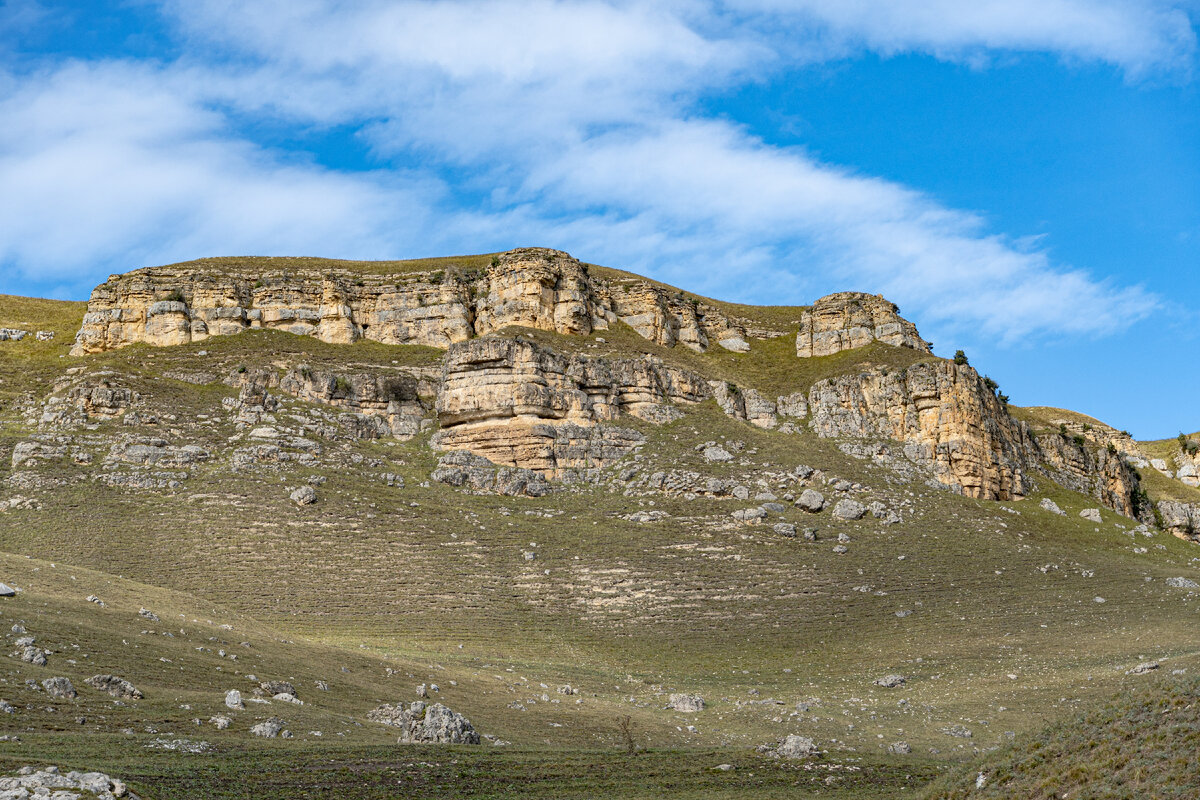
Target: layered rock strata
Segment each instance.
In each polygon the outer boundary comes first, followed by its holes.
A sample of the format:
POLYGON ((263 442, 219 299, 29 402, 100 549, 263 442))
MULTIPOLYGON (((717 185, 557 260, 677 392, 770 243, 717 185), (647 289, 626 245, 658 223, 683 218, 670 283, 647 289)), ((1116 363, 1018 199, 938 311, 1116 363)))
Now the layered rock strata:
POLYGON ((111 277, 92 292, 86 316, 71 353, 78 355, 108 351, 136 343, 167 347, 255 329, 270 329, 319 338, 328 343, 349 343, 361 338, 389 344, 415 344, 441 348, 511 326, 523 326, 571 335, 586 335, 622 321, 649 340, 668 347, 680 344, 702 352, 713 341, 735 350, 747 348, 745 328, 713 307, 642 280, 612 281, 590 274, 588 267, 561 251, 529 248, 502 253, 484 270, 399 271, 394 274, 365 273, 345 269, 271 270, 269 261, 216 271, 188 265, 149 268, 111 277))
POLYGON ((899 316, 898 307, 880 296, 854 292, 842 292, 823 297, 803 312, 796 342, 796 352, 799 357, 814 357, 831 355, 841 351, 862 347, 876 341, 893 346, 909 348, 927 353, 931 352, 931 345, 921 338, 914 324, 899 316))
POLYGON ((882 437, 905 442, 905 454, 915 462, 930 468, 938 481, 973 498, 1007 500, 1022 498, 1031 488, 1028 472, 1032 446, 1025 428, 1012 419, 973 368, 944 361, 921 363, 899 371, 876 368, 819 382, 809 391, 810 427, 821 437, 854 438, 882 437))
POLYGON ((564 469, 587 469, 606 466, 640 446, 645 439, 640 433, 608 424, 618 420, 622 412, 658 424, 679 416, 673 405, 695 403, 707 398, 707 384, 697 375, 665 366, 658 358, 615 360, 562 355, 524 340, 488 337, 453 346, 447 354, 442 387, 436 404, 440 430, 434 437, 434 446, 449 450, 467 450, 498 464, 529 469, 553 475, 564 469))
MULTIPOLYGON (((427 419, 430 408, 421 399, 421 381, 417 376, 402 374, 381 375, 357 372, 340 373, 298 365, 281 374, 273 370, 258 369, 235 373, 228 382, 241 390, 240 402, 247 407, 269 411, 274 407, 269 392, 273 391, 305 401, 330 406, 360 418, 361 425, 355 426, 368 438, 389 436, 400 439, 410 439, 432 424, 432 419, 427 419)), ((255 415, 246 420, 248 425, 259 421, 255 415)))

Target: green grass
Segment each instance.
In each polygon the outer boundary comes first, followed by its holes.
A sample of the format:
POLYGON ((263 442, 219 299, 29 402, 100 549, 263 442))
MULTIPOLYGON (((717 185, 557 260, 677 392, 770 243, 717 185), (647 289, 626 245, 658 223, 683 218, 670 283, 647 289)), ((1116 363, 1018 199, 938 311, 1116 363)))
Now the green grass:
POLYGON ((1059 722, 937 782, 925 796, 926 800, 1009 798, 1043 799, 1084 797, 1105 800, 1121 798, 1192 798, 1200 796, 1200 766, 1194 756, 1200 744, 1200 688, 1195 679, 1145 677, 1107 704, 1071 719, 1059 722), (980 789, 975 783, 981 774, 986 784, 980 789))

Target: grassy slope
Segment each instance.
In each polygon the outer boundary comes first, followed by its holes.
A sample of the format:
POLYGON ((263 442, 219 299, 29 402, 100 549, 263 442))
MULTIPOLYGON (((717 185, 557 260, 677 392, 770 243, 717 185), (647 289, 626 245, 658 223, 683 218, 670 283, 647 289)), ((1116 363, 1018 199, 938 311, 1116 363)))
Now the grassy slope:
MULTIPOLYGON (((987 504, 907 483, 806 433, 787 436, 735 423, 706 403, 675 424, 647 430, 646 466, 751 475, 807 463, 868 485, 891 504, 911 499, 915 509, 901 526, 812 520, 790 509, 784 518, 823 529, 816 545, 772 536, 769 527, 735 528, 727 520, 738 501, 627 497, 602 488, 571 491, 543 500, 475 496, 422 485, 435 459, 424 442, 327 444, 328 464, 298 473, 233 475, 218 465, 198 466, 182 492, 135 493, 102 487, 66 465, 43 464, 36 472, 58 484, 42 510, 0 514, 0 550, 118 573, 257 620, 279 636, 303 637, 304 646, 398 659, 413 676, 398 687, 452 673, 461 686, 459 706, 480 728, 530 747, 581 749, 579 758, 625 771, 613 757, 616 714, 631 713, 643 744, 708 753, 802 732, 879 768, 886 743, 905 738, 926 758, 961 758, 1100 698, 1127 681, 1122 671, 1146 654, 1190 666, 1200 649, 1190 598, 1163 585, 1165 576, 1194 575, 1193 546, 1167 537, 1133 540, 1121 531, 1130 524, 1106 512, 1102 527, 1075 516, 1095 501, 1047 486, 1068 517, 1047 515, 1031 503, 987 504), (694 451, 695 443, 722 438, 746 443, 746 465, 707 466, 694 451), (319 505, 300 510, 287 501, 286 488, 315 473, 327 478, 319 505), (711 708, 698 717, 662 711, 667 691, 705 693, 711 708), (584 705, 539 703, 542 684, 570 683, 584 690, 584 705), (639 526, 617 516, 652 504, 673 517, 639 526), (902 690, 879 690, 870 681, 893 670, 911 677, 902 690), (384 470, 405 475, 408 488, 396 491, 369 477, 384 470), (384 461, 373 471, 345 467, 351 453, 384 461), (976 735, 964 743, 940 732, 950 724, 966 724, 976 735), (849 554, 831 552, 838 531, 851 535, 849 554), (519 557, 532 541, 540 557, 531 565, 519 557), (746 705, 766 697, 784 705, 746 705)), ((81 362, 117 372, 153 408, 171 409, 179 428, 153 433, 222 451, 236 432, 225 422, 199 425, 233 391, 218 383, 200 387, 163 377, 175 371, 229 372, 238 365, 309 363, 352 369, 431 365, 438 351, 367 344, 339 346, 258 331, 173 349, 131 348, 81 362)), ((925 356, 879 346, 825 359, 794 360, 789 336, 755 343, 751 354, 664 350, 620 326, 584 340, 525 330, 524 335, 592 354, 653 354, 704 374, 781 395, 868 362, 900 367, 925 356)), ((0 350, 0 373, 9 397, 34 389, 45 395, 82 313, 82 304, 56 304, 36 311, 62 331, 54 344, 0 350)), ((522 755, 463 755, 485 774, 521 782, 529 769, 543 775, 557 758, 524 750, 522 755)), ((659 750, 638 763, 667 784, 705 786, 689 760, 659 750)), ((238 769, 333 745, 305 742, 287 756, 252 750, 228 755, 238 769)), ((376 757, 349 744, 328 756, 337 775, 376 757)), ((122 763, 167 775, 177 762, 130 749, 122 763)), ((8 414, 0 430, 0 456, 31 434, 24 423, 8 414)), ((87 739, 41 739, 48 752, 83 753, 87 739)), ((0 324, 23 316, 13 299, 0 299, 0 324)), ((355 701, 360 711, 381 692, 373 683, 355 701)), ((539 785, 549 793, 572 788, 564 776, 539 785)), ((929 775, 917 758, 886 761, 929 775)), ((117 423, 102 423, 96 435, 125 435, 117 423)), ((736 775, 767 774, 754 762, 736 775)), ((785 781, 752 794, 784 793, 785 781)), ((10 582, 28 581, 15 561, 10 582)), ((10 475, 7 457, 0 459, 0 480, 10 475)), ((225 687, 204 687, 208 703, 225 687)))
POLYGON ((1200 744, 1200 687, 1195 679, 1146 677, 1114 700, 1075 719, 1057 723, 936 783, 926 795, 927 800, 1026 798, 1032 800, 1086 796, 1095 800, 1193 798, 1200 796, 1200 768, 1194 756, 1200 744), (986 780, 983 787, 976 786, 980 774, 986 780))

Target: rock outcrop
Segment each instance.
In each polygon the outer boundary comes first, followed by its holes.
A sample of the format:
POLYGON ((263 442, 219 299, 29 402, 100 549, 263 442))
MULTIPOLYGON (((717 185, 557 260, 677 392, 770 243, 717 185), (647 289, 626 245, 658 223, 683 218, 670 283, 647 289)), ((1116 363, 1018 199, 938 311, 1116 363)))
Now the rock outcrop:
POLYGON ((707 385, 699 376, 667 366, 655 358, 616 360, 562 355, 522 339, 488 338, 455 345, 447 354, 442 388, 436 404, 440 431, 434 436, 434 446, 449 450, 468 450, 497 464, 535 470, 553 476, 561 470, 602 467, 628 454, 645 440, 640 433, 610 425, 623 413, 657 424, 679 416, 673 405, 699 402, 707 397, 707 385))
POLYGON ((441 348, 514 325, 573 335, 586 335, 622 321, 649 340, 668 347, 681 344, 701 352, 713 341, 734 350, 747 348, 745 327, 710 305, 642 280, 608 280, 591 275, 588 267, 562 251, 526 247, 498 255, 487 269, 416 270, 401 267, 393 274, 324 267, 317 261, 309 270, 290 261, 287 269, 271 269, 270 260, 208 269, 203 262, 143 269, 112 277, 93 291, 84 321, 71 353, 78 355, 101 352, 140 342, 155 346, 177 345, 254 329, 273 329, 317 338, 330 343, 349 343, 362 338, 389 344, 415 344, 441 348))
POLYGON ((919 336, 915 325, 899 316, 898 307, 881 296, 855 292, 841 292, 821 298, 803 312, 796 342, 796 352, 799 357, 827 356, 841 351, 862 347, 876 341, 898 347, 905 347, 928 353, 932 351, 930 345, 919 336))
POLYGON ((905 442, 905 456, 930 469, 938 482, 974 498, 1006 500, 1022 498, 1030 488, 1028 472, 1032 444, 1024 427, 1013 420, 973 368, 944 361, 917 364, 899 371, 877 368, 822 381, 813 386, 809 396, 812 429, 821 437, 858 438, 882 437, 905 442))
POLYGON ((1156 505, 1163 529, 1182 539, 1194 540, 1200 537, 1200 504, 1192 504, 1176 501, 1161 501, 1156 505))
POLYGON ((481 738, 467 718, 439 703, 428 706, 423 702, 419 701, 410 704, 382 705, 368 712, 367 716, 371 721, 400 728, 399 742, 404 743, 431 743, 479 745, 481 738))
MULTIPOLYGON (((337 372, 300 365, 280 374, 275 370, 257 369, 234 373, 226 381, 241 390, 239 402, 244 408, 269 409, 273 406, 269 393, 275 392, 308 402, 316 403, 339 409, 356 418, 354 427, 363 438, 392 437, 408 440, 433 423, 427 417, 431 408, 421 400, 422 387, 430 395, 436 390, 432 385, 422 386, 421 377, 405 373, 375 374, 360 372, 337 372)), ((245 420, 250 424, 257 422, 258 412, 254 412, 245 420)))
POLYGON ((1054 481, 1072 490, 1095 497, 1107 507, 1129 517, 1137 516, 1135 496, 1138 490, 1138 478, 1115 447, 1111 450, 1106 447, 1089 447, 1073 437, 1068 438, 1059 434, 1047 434, 1036 437, 1036 457, 1054 481))

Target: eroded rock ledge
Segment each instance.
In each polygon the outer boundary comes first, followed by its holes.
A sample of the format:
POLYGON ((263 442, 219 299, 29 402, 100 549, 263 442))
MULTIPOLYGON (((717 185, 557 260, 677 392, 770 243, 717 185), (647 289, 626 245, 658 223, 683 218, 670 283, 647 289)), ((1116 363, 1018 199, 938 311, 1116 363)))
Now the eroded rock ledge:
POLYGON ((881 296, 854 292, 841 292, 821 298, 803 312, 796 342, 796 352, 799 357, 827 356, 842 351, 865 346, 876 341, 893 346, 909 348, 927 353, 931 352, 931 345, 921 338, 914 324, 900 317, 898 307, 881 296))
POLYGON ((715 342, 731 349, 745 349, 746 327, 709 304, 645 281, 602 278, 565 252, 529 247, 498 255, 490 266, 481 270, 450 269, 374 274, 343 269, 272 271, 257 265, 212 272, 186 265, 149 268, 113 276, 93 291, 85 319, 72 351, 74 355, 102 352, 141 342, 156 346, 179 345, 252 329, 271 329, 315 337, 330 343, 349 343, 363 338, 389 344, 415 344, 442 348, 510 326, 520 326, 584 336, 622 320, 647 339, 668 347, 680 344, 701 352, 715 342))

